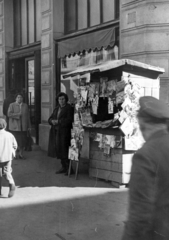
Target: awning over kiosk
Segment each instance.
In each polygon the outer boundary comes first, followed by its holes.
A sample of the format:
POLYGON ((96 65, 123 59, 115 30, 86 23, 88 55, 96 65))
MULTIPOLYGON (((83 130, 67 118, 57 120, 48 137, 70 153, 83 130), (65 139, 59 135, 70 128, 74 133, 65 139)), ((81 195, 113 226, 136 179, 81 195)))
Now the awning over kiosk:
POLYGON ((73 54, 71 55, 76 54, 85 50, 86 51, 97 49, 101 49, 102 47, 113 46, 114 46, 115 42, 115 28, 108 28, 110 29, 106 29, 90 33, 88 33, 81 35, 80 36, 58 42, 58 57, 60 58, 73 54))
POLYGON ((85 73, 102 72, 107 71, 112 69, 117 68, 121 66, 130 66, 139 68, 143 70, 143 69, 148 70, 154 72, 160 73, 164 73, 165 71, 163 68, 157 67, 147 64, 129 59, 121 59, 119 60, 115 60, 99 64, 91 66, 86 66, 79 68, 76 70, 64 75, 63 78, 72 77, 78 75, 87 74, 85 73))

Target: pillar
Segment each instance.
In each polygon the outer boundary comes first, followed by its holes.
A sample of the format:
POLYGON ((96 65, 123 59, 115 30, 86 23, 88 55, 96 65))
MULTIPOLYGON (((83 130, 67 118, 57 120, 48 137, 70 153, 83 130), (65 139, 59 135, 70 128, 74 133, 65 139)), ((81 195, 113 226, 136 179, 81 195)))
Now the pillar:
POLYGON ((56 58, 55 39, 63 34, 63 0, 41 0, 42 18, 42 25, 41 48, 41 123, 39 126, 39 145, 43 150, 47 150, 48 146, 48 140, 50 127, 47 121, 53 110, 55 106, 55 100, 57 89, 58 83, 56 83, 56 58))

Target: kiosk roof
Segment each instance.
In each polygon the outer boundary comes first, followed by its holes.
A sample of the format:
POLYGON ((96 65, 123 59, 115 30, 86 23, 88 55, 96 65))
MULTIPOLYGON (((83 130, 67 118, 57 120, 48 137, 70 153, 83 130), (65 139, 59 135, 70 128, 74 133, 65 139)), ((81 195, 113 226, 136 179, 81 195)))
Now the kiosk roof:
POLYGON ((98 64, 94 65, 86 66, 78 68, 78 69, 68 73, 64 75, 63 74, 63 78, 73 77, 73 76, 85 74, 85 73, 102 72, 107 71, 113 69, 124 66, 131 66, 146 70, 154 72, 158 72, 160 74, 165 72, 164 68, 157 67, 147 64, 133 60, 129 59, 121 59, 119 60, 114 60, 103 63, 98 64))

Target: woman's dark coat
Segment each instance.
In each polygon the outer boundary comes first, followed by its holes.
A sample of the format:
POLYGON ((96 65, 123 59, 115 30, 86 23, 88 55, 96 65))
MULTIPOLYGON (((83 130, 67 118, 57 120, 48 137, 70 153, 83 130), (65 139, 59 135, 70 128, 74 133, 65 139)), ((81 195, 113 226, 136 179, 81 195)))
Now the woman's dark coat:
POLYGON ((72 107, 68 104, 65 104, 67 105, 62 108, 61 107, 61 111, 58 117, 58 119, 57 118, 59 107, 59 106, 56 107, 53 112, 48 121, 48 122, 51 126, 49 137, 48 156, 52 157, 56 157, 59 159, 68 159, 68 149, 70 145, 71 133, 72 124, 73 120, 73 111, 72 107), (57 126, 56 126, 52 124, 52 120, 58 120, 58 124, 57 126))

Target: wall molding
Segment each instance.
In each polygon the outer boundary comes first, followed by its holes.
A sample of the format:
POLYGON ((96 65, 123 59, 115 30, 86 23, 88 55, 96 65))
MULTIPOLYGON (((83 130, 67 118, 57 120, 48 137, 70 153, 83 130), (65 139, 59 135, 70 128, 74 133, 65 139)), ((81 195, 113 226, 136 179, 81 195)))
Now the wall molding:
POLYGON ((51 14, 46 14, 48 15, 42 16, 42 28, 41 26, 42 30, 42 33, 46 31, 48 31, 52 29, 52 22, 51 24, 52 20, 51 14))
POLYGON ((51 34, 49 31, 48 33, 42 34, 41 41, 42 42, 41 45, 42 50, 49 49, 51 48, 51 34))
POLYGON ((4 9, 3 11, 4 3, 2 2, 0 2, 0 17, 4 16, 3 15, 4 9))
POLYGON ((42 69, 41 76, 41 82, 42 86, 51 85, 51 80, 52 72, 51 68, 47 69, 44 69, 46 70, 42 69))
POLYGON ((41 0, 42 12, 42 14, 46 14, 44 13, 49 12, 51 11, 51 7, 52 3, 51 5, 51 0, 41 0))
POLYGON ((157 29, 156 29, 157 27, 159 32, 164 32, 165 28, 169 33, 169 23, 161 23, 159 24, 145 24, 138 26, 137 26, 130 28, 125 29, 121 29, 121 33, 134 32, 132 31, 142 30, 146 30, 147 33, 147 29, 152 29, 153 32, 155 30, 157 33, 157 29))
POLYGON ((48 118, 49 118, 52 112, 52 107, 50 106, 46 106, 42 105, 41 108, 41 123, 47 123, 48 122, 48 118))
POLYGON ((134 0, 128 3, 122 4, 121 3, 121 7, 123 11, 123 8, 134 7, 137 5, 141 5, 143 4, 150 5, 154 5, 159 4, 157 5, 165 4, 169 4, 169 1, 165 0, 165 1, 160 0, 162 1, 157 0, 159 1, 155 1, 147 0, 149 1, 145 0, 138 0, 136 1, 134 0))
POLYGON ((4 79, 4 75, 0 75, 0 88, 3 88, 5 85, 4 79))
POLYGON ((5 97, 4 93, 4 89, 2 89, 4 88, 0 89, 0 102, 3 103, 4 99, 4 95, 5 97))
POLYGON ((129 58, 133 56, 140 56, 145 55, 143 56, 152 55, 163 55, 161 56, 166 57, 166 55, 167 53, 169 58, 169 50, 162 50, 160 51, 144 51, 140 52, 128 53, 121 54, 121 58, 129 58))
POLYGON ((48 87, 49 88, 45 87, 47 88, 43 87, 41 90, 41 103, 46 104, 51 104, 51 89, 48 87))
POLYGON ((4 21, 3 17, 0 17, 0 31, 1 33, 4 29, 4 21))
POLYGON ((50 67, 52 62, 52 54, 51 50, 49 51, 42 51, 41 55, 42 55, 41 63, 42 69, 46 67, 50 67))

